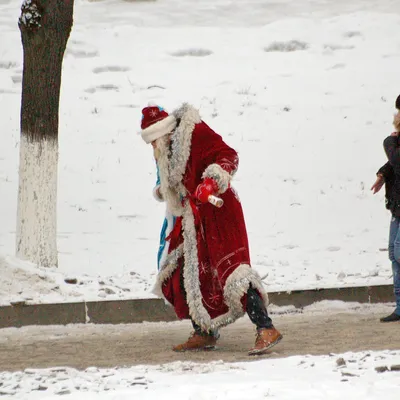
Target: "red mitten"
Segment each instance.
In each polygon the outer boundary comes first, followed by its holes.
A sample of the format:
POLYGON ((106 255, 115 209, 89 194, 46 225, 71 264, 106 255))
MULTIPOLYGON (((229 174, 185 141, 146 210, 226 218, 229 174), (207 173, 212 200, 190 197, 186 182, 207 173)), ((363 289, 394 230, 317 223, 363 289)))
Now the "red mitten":
POLYGON ((202 183, 197 186, 195 193, 195 197, 200 201, 207 204, 209 196, 212 195, 218 191, 218 186, 216 182, 211 178, 205 178, 202 183))

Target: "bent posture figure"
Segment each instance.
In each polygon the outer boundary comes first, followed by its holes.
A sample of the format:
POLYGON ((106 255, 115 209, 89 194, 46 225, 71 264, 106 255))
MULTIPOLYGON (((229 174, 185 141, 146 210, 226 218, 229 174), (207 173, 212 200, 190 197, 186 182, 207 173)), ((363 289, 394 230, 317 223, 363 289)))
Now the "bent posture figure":
POLYGON ((187 341, 174 347, 174 351, 203 350, 215 347, 218 337, 218 329, 233 322, 246 312, 257 328, 256 343, 248 354, 262 354, 281 340, 282 336, 274 327, 267 311, 268 297, 257 272, 251 268, 247 234, 241 204, 236 193, 231 187, 231 180, 238 167, 238 155, 200 117, 198 112, 191 105, 185 104, 170 115, 160 107, 150 106, 142 110, 141 134, 145 142, 153 145, 159 176, 159 184, 153 192, 158 199, 166 202, 167 213, 174 218, 169 218, 166 241, 160 246, 159 269, 156 285, 156 293, 165 298, 174 308, 179 319, 191 319, 194 331, 187 341), (219 208, 209 202, 211 194, 223 200, 223 206, 219 208))

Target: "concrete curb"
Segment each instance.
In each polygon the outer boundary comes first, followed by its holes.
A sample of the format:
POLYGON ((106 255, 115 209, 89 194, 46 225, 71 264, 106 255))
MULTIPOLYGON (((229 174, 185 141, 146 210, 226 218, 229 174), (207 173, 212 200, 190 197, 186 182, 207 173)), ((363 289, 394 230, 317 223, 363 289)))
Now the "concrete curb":
MULTIPOLYGON (((177 320, 174 311, 160 299, 133 299, 135 300, 102 301, 71 303, 48 304, 1 306, 0 311, 0 328, 17 327, 32 325, 63 325, 77 323, 111 324, 170 321, 177 320)), ((370 286, 305 290, 298 290, 290 292, 275 292, 269 293, 270 303, 279 306, 293 305, 297 308, 301 308, 316 302, 324 300, 339 300, 347 302, 372 303, 394 302, 393 285, 381 285, 379 286, 370 286)))

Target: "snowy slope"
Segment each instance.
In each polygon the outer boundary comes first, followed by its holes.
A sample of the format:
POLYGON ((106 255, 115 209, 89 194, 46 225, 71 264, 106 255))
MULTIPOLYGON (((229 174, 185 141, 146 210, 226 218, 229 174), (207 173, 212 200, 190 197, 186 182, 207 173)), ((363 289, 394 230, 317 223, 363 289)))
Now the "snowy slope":
MULTIPOLYGON (((156 271, 155 255, 164 206, 153 201, 151 193, 155 178, 152 150, 143 143, 138 135, 142 107, 152 99, 170 110, 187 100, 199 108, 204 119, 240 152, 240 166, 234 184, 241 198, 248 226, 253 265, 263 275, 267 274, 268 290, 391 283, 391 273, 386 252, 389 216, 384 209, 382 193, 374 198, 369 192, 376 171, 385 161, 381 140, 390 133, 394 99, 398 94, 398 78, 400 5, 398 1, 281 1, 246 0, 246 4, 224 0, 204 1, 159 0, 142 2, 77 0, 74 26, 65 56, 60 111, 59 212, 58 238, 60 263, 59 271, 50 271, 48 278, 63 283, 63 276, 77 277, 81 284, 73 288, 61 286, 57 296, 66 299, 105 296, 99 282, 106 280, 115 293, 115 286, 127 288, 131 291, 117 290, 117 297, 147 297, 156 271)), ((19 280, 25 273, 35 275, 34 267, 16 262, 9 256, 14 254, 22 51, 17 23, 20 1, 0 0, 0 108, 1 112, 0 181, 0 247, 2 275, 7 282, 19 280)), ((0 287, 0 303, 19 296, 44 301, 39 292, 22 285, 14 290, 2 283, 0 287)))

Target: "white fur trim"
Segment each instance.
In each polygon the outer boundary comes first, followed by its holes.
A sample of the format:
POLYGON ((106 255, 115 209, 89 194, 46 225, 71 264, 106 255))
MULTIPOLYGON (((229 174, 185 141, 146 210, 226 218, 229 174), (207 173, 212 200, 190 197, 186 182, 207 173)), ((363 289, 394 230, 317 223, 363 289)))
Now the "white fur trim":
POLYGON ((164 200, 159 190, 161 186, 162 185, 158 185, 154 187, 153 192, 153 197, 159 202, 164 202, 164 200))
POLYGON ((168 209, 174 216, 181 216, 183 211, 181 199, 185 197, 187 192, 182 182, 186 169, 187 162, 190 155, 192 135, 195 125, 202 121, 197 110, 188 104, 183 104, 180 108, 174 111, 173 115, 176 121, 179 122, 171 136, 171 147, 165 137, 160 137, 157 141, 157 147, 160 151, 158 162, 161 186, 160 191, 167 204, 168 209))
MULTIPOLYGON (((184 283, 190 315, 196 322, 200 326, 205 330, 209 330, 211 325, 211 319, 202 302, 202 296, 200 288, 198 261, 197 240, 193 213, 189 202, 187 199, 183 207, 180 199, 186 197, 187 191, 182 182, 186 169, 187 162, 190 156, 192 136, 196 124, 201 122, 200 116, 197 110, 193 107, 185 103, 177 110, 172 113, 178 123, 171 137, 171 149, 167 144, 164 138, 159 139, 156 144, 160 150, 160 156, 158 162, 161 186, 161 193, 166 200, 168 209, 174 215, 183 217, 182 224, 184 242, 183 247, 184 262, 183 273, 184 283)), ((166 279, 167 272, 158 277, 162 285, 162 279, 166 279)), ((166 271, 170 271, 171 266, 166 271)))
POLYGON ((165 118, 151 125, 145 129, 141 130, 141 135, 143 139, 146 143, 151 143, 151 142, 160 138, 165 135, 171 133, 175 129, 177 121, 173 115, 170 115, 165 118))
POLYGON ((157 140, 157 148, 161 151, 157 163, 159 168, 160 186, 160 192, 167 204, 167 211, 177 217, 182 215, 183 208, 180 199, 180 195, 177 190, 175 190, 171 187, 170 182, 169 175, 170 177, 169 169, 170 160, 169 158, 170 152, 168 140, 165 136, 157 140))
POLYGON ((191 318, 205 331, 210 331, 211 327, 211 318, 203 303, 203 297, 201 292, 199 274, 199 265, 197 243, 197 238, 193 213, 189 202, 187 200, 183 217, 184 257, 184 267, 183 271, 184 285, 186 293, 186 298, 191 318))
POLYGON ((177 126, 171 138, 170 180, 170 183, 173 187, 178 185, 182 182, 186 169, 187 162, 190 156, 192 136, 196 124, 200 123, 201 119, 198 111, 193 107, 186 103, 172 113, 178 122, 179 121, 177 126))
POLYGON ((224 300, 229 308, 228 312, 216 318, 211 321, 211 329, 217 329, 227 325, 244 315, 243 307, 240 299, 246 294, 251 284, 251 286, 259 292, 266 306, 268 306, 269 301, 267 293, 263 286, 261 278, 257 272, 248 265, 244 264, 241 264, 232 272, 226 281, 224 288, 224 300))
POLYGON ((198 255, 197 246, 197 237, 196 233, 193 213, 189 201, 186 200, 183 215, 183 220, 182 222, 184 243, 169 254, 157 277, 157 281, 152 292, 163 299, 164 297, 162 291, 163 282, 171 277, 178 265, 178 261, 180 257, 184 256, 183 277, 190 317, 205 331, 211 330, 211 319, 202 302, 202 296, 200 288, 198 255))
POLYGON ((232 180, 232 176, 226 171, 218 164, 215 163, 208 166, 205 170, 203 174, 202 178, 212 178, 217 184, 219 189, 218 193, 220 194, 225 192, 229 187, 230 181, 232 180))
POLYGON ((152 291, 153 294, 155 294, 161 298, 165 298, 162 292, 162 286, 165 280, 170 278, 178 265, 178 261, 183 255, 183 246, 182 244, 168 254, 163 263, 161 263, 160 270, 157 276, 157 280, 152 291))

